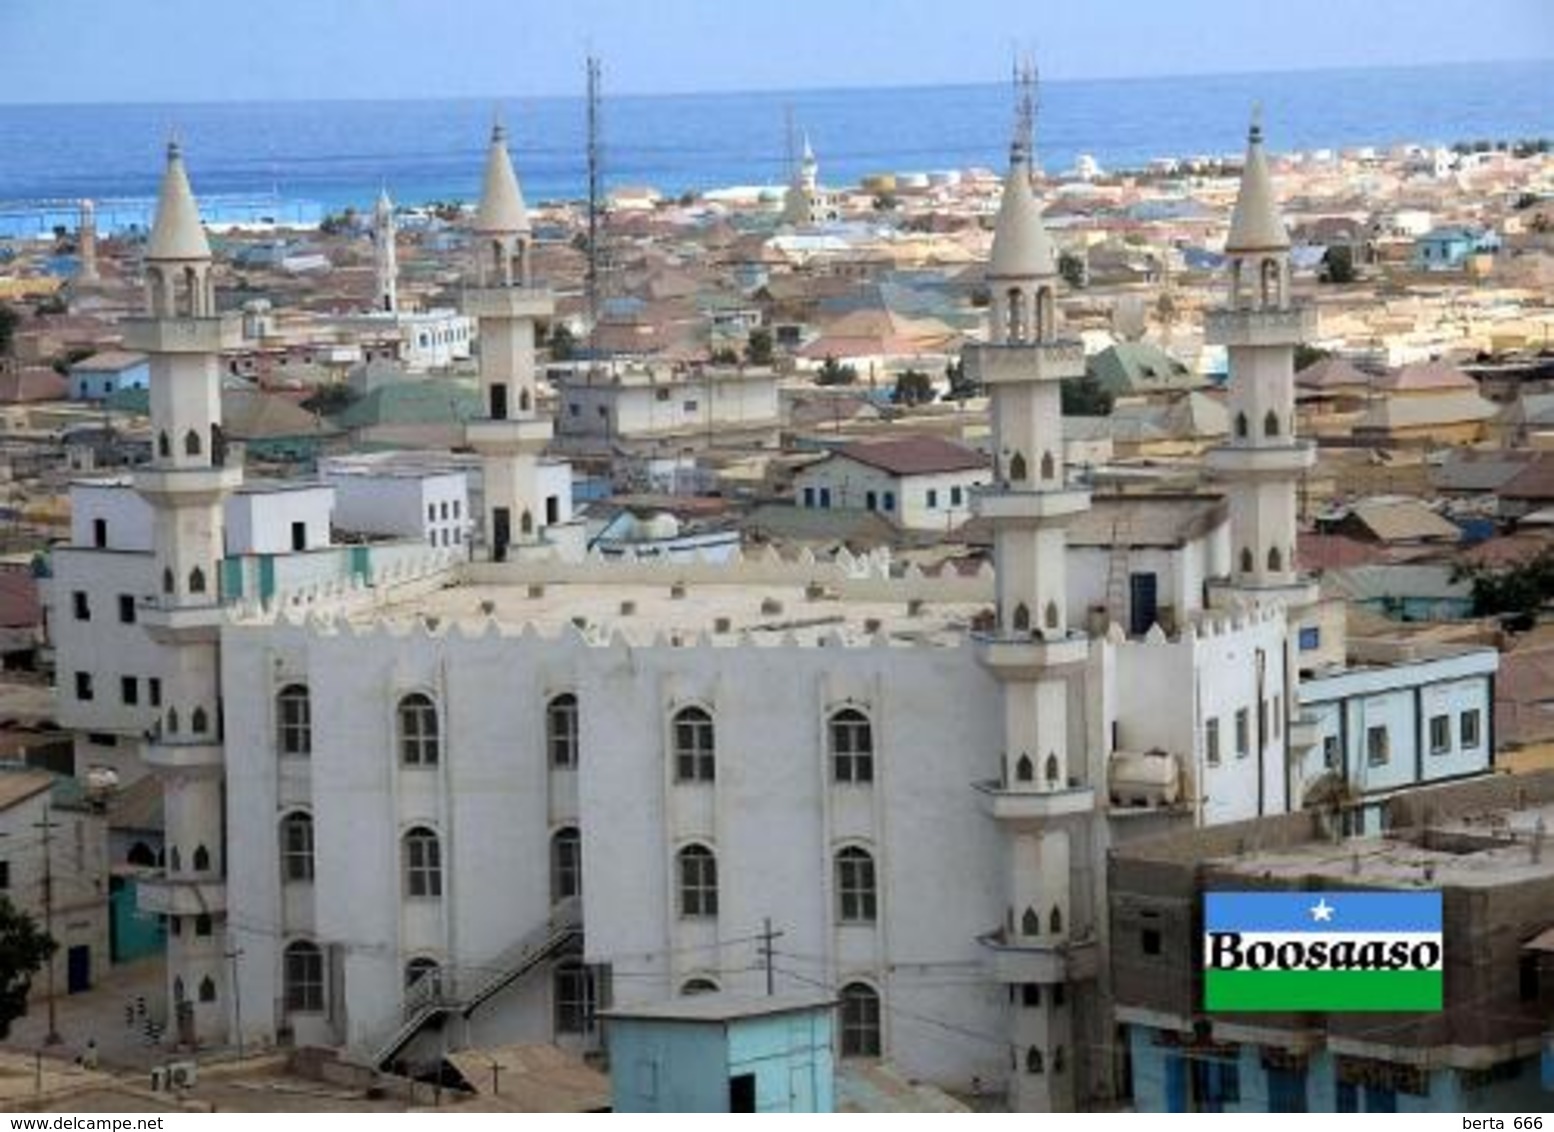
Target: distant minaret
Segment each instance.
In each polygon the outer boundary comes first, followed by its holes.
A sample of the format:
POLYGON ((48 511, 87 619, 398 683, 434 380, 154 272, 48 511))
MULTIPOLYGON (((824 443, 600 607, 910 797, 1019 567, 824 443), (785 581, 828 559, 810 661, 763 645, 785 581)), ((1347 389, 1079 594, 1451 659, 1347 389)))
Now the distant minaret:
POLYGON ((818 162, 806 130, 803 136, 802 156, 800 165, 799 182, 802 189, 813 199, 818 191, 818 162))
POLYGON ((126 347, 147 354, 153 459, 135 474, 135 488, 151 507, 156 592, 141 601, 137 619, 162 649, 160 716, 142 746, 142 759, 162 782, 167 868, 138 885, 140 910, 169 917, 166 960, 170 1036, 177 1042, 207 1044, 225 1040, 233 1023, 225 956, 227 855, 219 648, 223 611, 220 601, 224 500, 241 482, 241 468, 229 466, 221 425, 221 350, 238 342, 238 325, 216 312, 212 257, 177 143, 169 145, 154 223, 144 252, 147 315, 124 321, 126 347))
POLYGON ((1296 572, 1297 486, 1300 476, 1315 463, 1315 448, 1297 438, 1294 391, 1294 352, 1312 327, 1310 308, 1293 303, 1290 292, 1290 241, 1276 209, 1260 124, 1254 113, 1239 191, 1225 248, 1231 276, 1228 304, 1206 316, 1205 341, 1227 347, 1231 438, 1209 454, 1209 463, 1226 486, 1231 509, 1232 567, 1231 577, 1211 585, 1211 599, 1219 605, 1279 603, 1304 608, 1317 599, 1315 586, 1296 572))
POLYGON ((540 543, 549 518, 538 480, 538 460, 551 436, 551 421, 536 412, 535 320, 549 317, 554 309, 551 293, 532 285, 532 229, 507 147, 505 130, 499 123, 493 129, 485 170, 482 193, 473 227, 476 269, 475 285, 466 291, 465 311, 478 319, 480 384, 487 416, 466 423, 466 442, 481 456, 484 485, 485 550, 491 561, 505 561, 512 547, 540 543))
POLYGON ((1066 524, 1089 507, 1089 494, 1069 481, 1064 453, 1061 407, 1061 381, 1084 375, 1083 346, 1061 335, 1056 313, 1057 257, 1032 187, 1032 100, 1027 93, 1018 103, 1015 133, 986 276, 990 293, 988 342, 966 347, 966 374, 984 385, 991 399, 995 484, 974 495, 974 508, 993 528, 995 576, 995 624, 977 637, 978 657, 1001 686, 1004 717, 996 787, 989 789, 987 805, 1003 846, 1003 866, 996 880, 1006 903, 1002 931, 982 937, 994 975, 1021 1004, 1010 1009, 1008 1035, 1014 1054, 1008 1085, 1009 1106, 1016 1111, 1063 1111, 1075 1107, 1075 1080, 1084 1080, 1089 1058, 1075 1019, 1095 1011, 1094 965, 1082 962, 1094 925, 1088 899, 1076 895, 1075 874, 1089 867, 1085 817, 1094 810, 1094 784, 1087 782, 1088 755, 1069 719, 1070 683, 1091 653, 1088 639, 1067 624, 1066 524))
POLYGON ((96 232, 95 203, 89 199, 83 199, 80 203, 78 234, 77 242, 78 250, 78 264, 77 281, 83 283, 93 283, 99 280, 96 253, 96 232))
POLYGON ((815 223, 818 219, 817 204, 819 195, 818 182, 818 162, 806 130, 803 136, 802 156, 797 167, 792 173, 792 179, 785 193, 782 216, 782 222, 796 226, 803 226, 815 223))
POLYGON ((375 205, 373 230, 376 295, 377 310, 388 313, 397 313, 397 264, 396 229, 393 205, 384 186, 375 205))

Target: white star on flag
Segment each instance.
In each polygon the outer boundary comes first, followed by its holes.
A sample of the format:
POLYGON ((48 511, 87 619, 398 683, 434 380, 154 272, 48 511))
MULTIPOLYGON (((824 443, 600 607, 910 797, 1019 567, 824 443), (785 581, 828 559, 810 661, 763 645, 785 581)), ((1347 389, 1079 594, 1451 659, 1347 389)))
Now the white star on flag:
POLYGON ((1312 906, 1310 910, 1313 921, 1318 922, 1331 922, 1335 908, 1327 904, 1324 897, 1319 899, 1318 903, 1312 906))

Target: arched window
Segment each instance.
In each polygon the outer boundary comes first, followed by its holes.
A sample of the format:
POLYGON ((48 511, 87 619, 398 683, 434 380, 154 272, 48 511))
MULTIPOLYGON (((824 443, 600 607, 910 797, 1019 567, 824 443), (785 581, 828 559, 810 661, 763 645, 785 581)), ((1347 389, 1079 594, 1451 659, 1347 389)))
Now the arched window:
POLYGON ((202 873, 210 871, 211 863, 209 850, 201 843, 196 848, 192 857, 192 868, 194 872, 202 873))
POLYGON ((185 984, 181 976, 176 976, 173 981, 173 996, 174 1002, 180 1004, 187 1001, 187 996, 185 984))
POLYGON ((839 990, 841 1033, 841 1053, 843 1057, 879 1057, 882 1049, 881 1020, 881 1004, 879 994, 873 987, 861 982, 853 982, 845 985, 839 990))
POLYGON ((133 866, 146 868, 155 867, 155 855, 145 842, 137 841, 131 847, 126 856, 126 863, 133 866))
POLYGON ((204 572, 200 567, 197 566, 191 569, 189 580, 189 589, 191 593, 202 594, 206 591, 206 580, 204 572))
POLYGON ((1056 785, 1060 780, 1060 770, 1059 761, 1054 753, 1049 753, 1045 761, 1045 780, 1050 785, 1056 785))
POLYGON ((214 1003, 217 997, 216 986, 212 978, 208 975, 201 979, 199 986, 199 1000, 203 1003, 214 1003))
POLYGON ((1255 560, 1252 551, 1248 548, 1242 548, 1240 564, 1242 573, 1252 573, 1255 567, 1255 560))
POLYGON ((1042 286, 1036 292, 1036 340, 1049 342, 1056 333, 1054 292, 1050 286, 1042 286))
POLYGON ((407 990, 413 987, 424 978, 431 976, 434 980, 439 969, 439 964, 433 959, 424 956, 420 956, 411 959, 406 963, 404 973, 404 984, 407 990))
POLYGON ((551 900, 555 903, 580 895, 582 878, 581 867, 581 846, 579 830, 574 827, 564 827, 552 835, 550 847, 551 900))
POLYGON ((673 717, 672 732, 676 782, 710 782, 715 780, 715 735, 713 719, 707 710, 696 706, 681 708, 673 717))
POLYGON ((435 832, 425 827, 415 827, 408 831, 403 837, 403 862, 406 896, 420 898, 433 898, 442 896, 442 877, 440 840, 435 832))
POLYGON ((1032 1046, 1028 1050, 1026 1056, 1026 1073, 1034 1075, 1040 1075, 1044 1072, 1042 1052, 1036 1047, 1032 1046))
POLYGON ((204 735, 208 729, 208 717, 203 707, 197 706, 191 714, 191 721, 190 728, 192 733, 196 735, 204 735))
POLYGON ((1009 342, 1014 343, 1022 342, 1025 336, 1024 321, 1024 293, 1018 288, 1010 288, 1006 294, 1006 337, 1009 342))
POLYGON ((158 453, 161 458, 168 458, 171 456, 171 445, 169 436, 164 430, 158 434, 158 453))
POLYGON ((1011 480, 1015 482, 1023 482, 1027 479, 1028 471, 1026 461, 1022 453, 1016 452, 1011 458, 1009 465, 1009 475, 1011 480))
POLYGON ((170 734, 177 734, 179 730, 180 719, 176 707, 169 707, 167 714, 167 729, 170 734))
POLYGON ((578 764, 579 719, 577 697, 571 693, 563 693, 552 698, 546 706, 546 739, 550 765, 555 768, 575 768, 578 764))
POLYGON ((191 456, 197 456, 201 454, 202 448, 202 442, 199 434, 195 429, 190 429, 186 434, 184 441, 184 447, 186 455, 191 456))
POLYGON ((312 882, 314 878, 314 827, 311 815, 303 811, 293 811, 283 817, 281 825, 281 841, 282 873, 286 882, 312 882))
POLYGON ((1052 1059, 1053 1071, 1056 1075, 1064 1072, 1066 1059, 1064 1047, 1060 1045, 1055 1048, 1052 1059))
POLYGON ((1050 480, 1054 478, 1055 474, 1055 460, 1051 450, 1044 452, 1041 459, 1040 468, 1040 475, 1043 480, 1050 480))
POLYGON ((835 867, 839 920, 843 923, 874 923, 877 915, 877 892, 874 859, 868 851, 860 847, 851 846, 842 849, 836 854, 835 867))
POLYGON ((292 1012, 322 1012, 325 1004, 323 955, 319 947, 310 941, 300 940, 288 945, 283 952, 283 990, 285 1009, 292 1012))
POLYGON ((1248 420, 1244 412, 1237 412, 1235 419, 1235 433, 1238 438, 1245 438, 1248 436, 1249 428, 1248 420))
POLYGON ((1281 552, 1277 546, 1273 546, 1269 548, 1267 558, 1268 570, 1271 572, 1280 572, 1283 568, 1283 564, 1281 552))
POLYGON ((1021 918, 1021 934, 1025 936, 1039 936, 1041 933, 1040 916, 1032 907, 1027 907, 1021 918))
POLYGON ((208 937, 213 934, 213 922, 212 918, 209 914, 203 913, 195 917, 195 936, 208 937))
POLYGON ((165 568, 162 577, 162 588, 164 594, 173 594, 175 586, 174 574, 170 568, 165 568))
POLYGON ((421 693, 411 693, 400 700, 397 712, 402 763, 407 766, 434 766, 439 762, 440 750, 437 709, 430 697, 421 693))
POLYGON ((1264 307, 1276 306, 1281 302, 1280 289, 1280 272, 1278 263, 1273 258, 1267 258, 1261 261, 1260 273, 1261 293, 1261 302, 1264 307))
POLYGON ((595 988, 592 973, 581 961, 567 960, 558 964, 553 972, 554 1029, 559 1034, 590 1034, 595 1026, 595 988))
POLYGON ((677 857, 680 912, 681 917, 716 917, 718 910, 718 885, 716 856, 708 846, 693 844, 681 849, 677 857))
POLYGON ((532 535, 534 526, 532 514, 527 508, 522 513, 520 521, 520 530, 523 535, 532 535))
POLYGON ((1016 605, 1012 617, 1012 627, 1015 632, 1029 632, 1031 625, 1030 611, 1027 605, 1023 602, 1016 605))
POLYGON ((872 783, 872 726, 868 717, 856 709, 847 708, 832 714, 828 726, 831 748, 834 781, 841 783, 872 783))
POLYGON ((1055 630, 1059 628, 1059 624, 1060 618, 1058 606, 1054 600, 1049 600, 1046 605, 1044 613, 1044 620, 1045 628, 1049 630, 1055 630))
POLYGON ((1049 914, 1049 930, 1052 934, 1059 935, 1063 933, 1063 918, 1061 910, 1058 906, 1054 905, 1049 914))
POLYGON ((718 993, 720 986, 712 979, 698 977, 687 980, 682 986, 680 992, 682 996, 692 996, 700 994, 718 993))
POLYGON ((311 754, 311 718, 309 690, 306 685, 294 683, 284 686, 276 696, 277 748, 281 755, 307 756, 311 754))
POLYGON ((1274 410, 1270 409, 1265 416, 1264 421, 1264 435, 1267 437, 1275 437, 1279 435, 1279 419, 1277 414, 1274 410))
POLYGON ((1016 779, 1020 782, 1030 782, 1034 780, 1034 764, 1028 754, 1022 754, 1016 764, 1016 779))

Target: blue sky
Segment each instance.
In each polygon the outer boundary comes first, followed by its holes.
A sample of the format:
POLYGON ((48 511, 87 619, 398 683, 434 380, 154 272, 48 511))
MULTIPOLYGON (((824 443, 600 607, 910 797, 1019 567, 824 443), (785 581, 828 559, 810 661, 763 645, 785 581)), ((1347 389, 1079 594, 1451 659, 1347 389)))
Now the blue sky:
POLYGON ((963 0, 556 0, 0 0, 0 102, 532 96, 579 93, 583 56, 590 48, 605 60, 607 88, 617 94, 981 82, 1004 77, 1014 49, 1034 50, 1045 78, 1121 77, 1554 57, 1554 2, 1535 0, 963 0))

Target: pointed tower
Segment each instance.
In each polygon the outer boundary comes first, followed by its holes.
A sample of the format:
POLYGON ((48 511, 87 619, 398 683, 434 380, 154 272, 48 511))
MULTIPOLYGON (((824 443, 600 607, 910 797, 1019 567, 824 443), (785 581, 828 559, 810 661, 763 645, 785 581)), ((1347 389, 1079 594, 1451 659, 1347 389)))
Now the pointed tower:
POLYGON ((78 250, 78 269, 76 277, 77 282, 86 284, 98 282, 99 278, 96 253, 96 232, 95 203, 89 199, 83 199, 80 204, 77 246, 78 250))
POLYGON ((1295 436, 1294 351, 1313 326, 1309 309, 1293 303, 1290 292, 1289 239, 1276 208, 1259 122, 1253 117, 1239 192, 1225 249, 1230 271, 1229 303, 1206 316, 1205 341, 1227 347, 1231 430, 1227 443, 1209 453, 1209 464, 1228 490, 1231 514, 1232 559, 1230 576, 1211 584, 1210 600, 1219 606, 1281 604, 1298 608, 1309 606, 1317 599, 1316 586, 1296 573, 1297 481, 1315 462, 1314 447, 1295 436))
POLYGON ((384 186, 375 205, 373 226, 376 309, 385 313, 397 313, 397 263, 396 228, 393 205, 384 186))
POLYGON ((162 649, 161 715, 142 748, 142 758, 163 783, 166 870, 138 887, 141 910, 168 916, 167 976, 170 1025, 176 1041, 219 1042, 229 1033, 225 958, 226 872, 224 825, 224 767, 218 647, 224 499, 241 481, 241 468, 226 466, 226 444, 222 435, 219 353, 240 342, 237 323, 216 313, 210 250, 177 143, 169 146, 155 220, 144 254, 148 314, 125 322, 125 346, 148 354, 154 456, 149 466, 135 475, 135 488, 151 505, 157 593, 142 600, 137 619, 162 649))
POLYGON ((799 174, 799 185, 812 199, 818 191, 818 163, 808 134, 806 130, 803 137, 803 146, 799 174))
POLYGON ((535 362, 535 322, 551 315, 554 305, 549 291, 533 286, 531 232, 526 208, 507 148, 505 131, 499 123, 493 129, 473 234, 476 251, 475 281, 465 294, 465 311, 479 321, 479 381, 487 415, 466 424, 466 442, 481 456, 484 481, 485 552, 492 561, 505 561, 514 546, 540 543, 546 526, 562 521, 563 501, 542 497, 538 459, 552 435, 551 421, 537 414, 535 362))
POLYGON ((1075 1036, 1077 1012, 1092 1010, 1096 964, 1091 902, 1074 878, 1088 859, 1089 820, 1095 805, 1084 751, 1070 751, 1069 688, 1089 655, 1089 641, 1066 623, 1065 523, 1089 507, 1088 493, 1069 484, 1063 453, 1060 382, 1084 374, 1083 345, 1060 338, 1055 305, 1058 278, 1055 253, 1032 188, 1028 98, 1023 104, 986 274, 991 296, 988 343, 966 348, 966 373, 986 386, 992 401, 995 485, 974 497, 975 512, 989 521, 995 536, 996 624, 976 639, 980 659, 1003 687, 1004 750, 998 753, 997 779, 982 786, 984 804, 1003 841, 1004 922, 982 938, 993 977, 1010 988, 1009 1038, 1016 1052, 1009 1080, 1010 1107, 1020 1111, 1070 1110, 1087 1051, 1075 1036))

